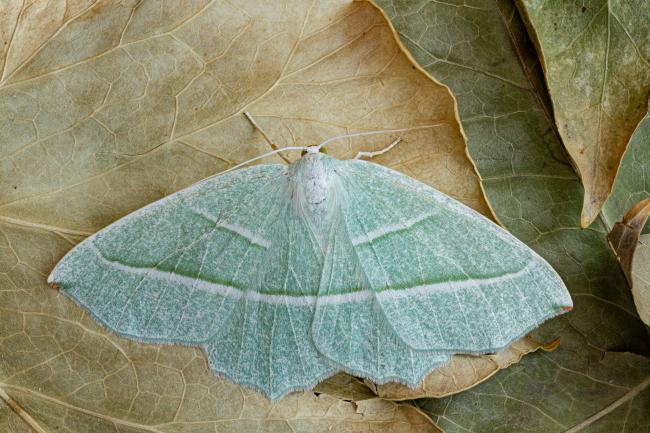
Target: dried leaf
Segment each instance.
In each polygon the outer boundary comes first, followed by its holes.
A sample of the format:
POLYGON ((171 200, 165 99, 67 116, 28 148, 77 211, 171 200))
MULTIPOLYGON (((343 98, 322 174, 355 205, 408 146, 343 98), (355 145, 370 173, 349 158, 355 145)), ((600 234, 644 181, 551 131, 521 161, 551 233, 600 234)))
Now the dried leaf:
MULTIPOLYGON (((487 214, 477 177, 467 155, 449 89, 433 81, 405 56, 382 15, 370 4, 350 4, 344 0, 310 4, 296 0, 281 8, 276 3, 209 1, 141 1, 74 3, 62 16, 55 2, 50 16, 17 2, 10 2, 12 14, 2 15, 0 35, 7 41, 5 70, 0 87, 0 324, 0 387, 46 430, 147 432, 258 431, 437 431, 430 421, 413 408, 388 404, 366 406, 310 393, 295 394, 273 406, 257 394, 215 377, 207 367, 203 353, 192 348, 144 344, 112 336, 67 299, 45 286, 45 278, 58 259, 80 239, 131 211, 214 173, 269 150, 269 146, 241 113, 248 109, 278 146, 313 143, 347 132, 408 127, 403 143, 377 160, 430 184, 487 214)), ((392 136, 342 141, 328 150, 341 158, 388 144, 392 136)), ((268 160, 280 161, 297 155, 282 155, 268 160)))
POLYGON ((3 2, 0 11, 0 41, 4 42, 0 46, 0 82, 9 76, 36 52, 41 46, 67 23, 78 15, 87 11, 94 2, 87 0, 55 0, 46 2, 31 2, 27 7, 23 2, 13 1, 3 2))
POLYGON ((41 433, 45 433, 41 426, 12 398, 0 387, 0 427, 2 427, 2 431, 12 431, 10 432, 20 431, 41 433))
POLYGON ((640 236, 650 215, 650 198, 646 198, 635 205, 626 213, 621 222, 615 224, 608 237, 611 246, 616 254, 630 285, 638 313, 643 321, 650 326, 650 252, 648 248, 648 235, 640 236))
POLYGON ((538 351, 469 390, 446 398, 418 400, 418 404, 448 433, 474 431, 483 433, 498 432, 559 433, 588 421, 593 430, 635 432, 648 428, 647 405, 650 400, 650 361, 640 354, 650 354, 646 329, 637 316, 625 279, 606 241, 607 228, 598 220, 587 230, 580 230, 580 212, 582 205, 582 187, 563 151, 561 141, 555 131, 539 66, 523 25, 512 2, 505 0, 489 3, 478 1, 451 4, 430 0, 382 0, 378 3, 389 15, 404 43, 427 72, 449 85, 457 99, 461 120, 468 139, 468 150, 478 169, 489 204, 501 223, 550 262, 566 282, 575 302, 574 312, 544 324, 534 335, 540 341, 561 337, 562 343, 556 351, 549 353, 538 351))
POLYGON ((343 399, 357 402, 368 399, 376 398, 377 394, 375 393, 365 384, 363 380, 345 373, 339 373, 322 382, 314 388, 314 392, 324 393, 343 399))
MULTIPOLYGON (((166 1, 164 19, 148 22, 152 1, 131 10, 123 4, 100 3, 66 25, 0 86, 0 138, 3 143, 0 182, 9 186, 0 193, 0 213, 7 218, 89 234, 143 205, 269 149, 267 144, 241 113, 248 109, 278 145, 315 143, 346 132, 413 127, 413 131, 400 134, 405 142, 376 161, 399 169, 487 213, 473 169, 464 152, 463 137, 459 131, 453 101, 447 89, 426 77, 403 55, 383 17, 369 4, 350 5, 342 1, 331 4, 320 2, 311 8, 302 1, 284 11, 272 5, 263 10, 256 4, 211 3, 191 18, 173 15, 182 6, 166 1), (101 33, 94 33, 98 21, 104 27, 101 33)), ((390 137, 361 138, 339 143, 329 150, 339 157, 349 157, 362 148, 377 148, 390 142, 390 137)))
POLYGON ((390 383, 382 385, 375 385, 366 381, 367 385, 381 398, 392 400, 403 400, 419 398, 441 398, 461 392, 474 386, 484 381, 500 370, 508 367, 520 361, 524 355, 538 350, 551 351, 555 350, 560 342, 558 338, 546 344, 539 343, 529 338, 522 338, 504 350, 495 354, 483 356, 455 355, 448 365, 438 368, 428 375, 419 387, 412 389, 398 383, 390 383))
POLYGON ((646 223, 650 208, 650 188, 646 181, 646 174, 650 169, 650 114, 646 114, 633 136, 622 160, 621 165, 610 196, 603 209, 604 218, 612 228, 608 237, 612 247, 630 284, 636 307, 639 314, 646 324, 650 324, 650 293, 649 276, 650 268, 647 248, 648 238, 642 234, 650 232, 650 226, 646 223))
MULTIPOLYGON (((176 421, 160 423, 153 420, 147 423, 120 420, 91 413, 79 407, 74 407, 52 398, 43 398, 30 392, 10 389, 14 397, 24 406, 25 410, 33 414, 38 423, 33 431, 44 433, 49 431, 82 432, 173 432, 184 431, 211 432, 215 431, 274 432, 317 432, 325 430, 359 432, 368 432, 371 425, 377 431, 400 432, 421 432, 442 433, 428 419, 414 407, 377 399, 364 401, 360 404, 340 400, 326 395, 316 396, 311 393, 297 394, 274 406, 265 401, 259 401, 255 396, 239 407, 241 415, 236 412, 229 414, 220 407, 224 404, 237 408, 222 396, 218 397, 219 405, 211 405, 210 409, 220 412, 220 417, 193 421, 176 421), (232 419, 220 419, 230 414, 232 419)), ((242 397, 241 393, 237 392, 238 397, 242 397)))
MULTIPOLYGON (((638 202, 650 196, 650 185, 647 181, 650 177, 650 114, 649 112, 639 124, 632 137, 624 155, 612 189, 612 192, 604 206, 602 214, 610 229, 618 222, 622 220, 626 212, 638 202)), ((644 230, 644 234, 648 232, 649 227, 644 230)))
POLYGON ((630 276, 632 292, 638 312, 642 320, 650 327, 650 235, 645 234, 640 236, 636 248, 631 265, 630 276))
POLYGON ((624 272, 630 281, 632 261, 639 238, 648 218, 650 215, 650 198, 646 198, 635 205, 626 213, 621 221, 615 224, 608 236, 608 239, 612 248, 616 254, 624 272))
POLYGON ((634 130, 646 111, 646 101, 650 87, 650 57, 648 35, 650 31, 650 10, 643 0, 628 1, 602 0, 585 3, 569 2, 550 3, 537 0, 518 0, 518 4, 536 40, 553 103, 556 122, 565 146, 576 165, 585 188, 581 224, 585 228, 597 217, 610 192, 621 159, 634 130))

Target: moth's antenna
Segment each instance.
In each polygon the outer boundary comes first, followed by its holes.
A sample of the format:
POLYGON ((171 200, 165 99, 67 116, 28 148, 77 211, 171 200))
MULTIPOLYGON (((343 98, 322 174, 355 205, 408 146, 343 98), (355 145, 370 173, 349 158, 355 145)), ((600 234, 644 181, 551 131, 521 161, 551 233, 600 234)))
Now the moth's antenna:
POLYGON ((362 158, 360 157, 365 157, 372 158, 387 152, 390 150, 400 142, 401 142, 401 138, 399 137, 396 139, 390 144, 386 147, 377 151, 364 151, 358 152, 356 156, 352 159, 356 160, 362 158))
POLYGON ((278 153, 285 151, 290 151, 297 150, 304 151, 309 148, 306 146, 292 146, 290 147, 278 148, 238 164, 228 169, 215 174, 204 179, 209 179, 226 173, 232 171, 256 161, 278 153))
POLYGON ((404 128, 398 129, 383 130, 375 131, 370 131, 347 134, 333 137, 326 140, 320 143, 317 147, 319 149, 327 144, 340 139, 356 137, 365 136, 396 133, 404 132, 422 129, 427 129, 432 128, 440 126, 444 123, 440 122, 435 124, 417 127, 404 128))
MULTIPOLYGON (((259 125, 248 111, 244 111, 243 114, 250 122, 256 130, 260 133, 270 146, 273 150, 277 150, 280 148, 270 138, 265 132, 259 125)), ((290 161, 283 155, 281 154, 279 155, 285 162, 290 163, 290 161)))
MULTIPOLYGON (((268 152, 238 164, 228 169, 203 179, 206 180, 218 176, 237 169, 256 161, 285 151, 306 151, 315 149, 319 150, 328 143, 345 138, 385 134, 433 128, 441 125, 442 123, 417 127, 406 128, 389 130, 371 131, 347 134, 330 138, 322 142, 316 146, 292 146, 280 148, 272 142, 248 112, 243 113, 256 129, 262 134, 265 139, 274 149, 268 152)), ((402 138, 398 138, 385 148, 374 152, 359 152, 355 159, 365 156, 370 158, 384 153, 390 150, 400 142, 402 138)), ((290 162, 284 157, 281 157, 288 163, 290 162)))

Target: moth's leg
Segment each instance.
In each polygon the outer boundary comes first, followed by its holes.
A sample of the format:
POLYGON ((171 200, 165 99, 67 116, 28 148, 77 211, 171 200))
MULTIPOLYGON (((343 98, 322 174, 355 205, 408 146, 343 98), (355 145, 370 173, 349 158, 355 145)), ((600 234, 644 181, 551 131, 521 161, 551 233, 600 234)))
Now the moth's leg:
POLYGON ((385 153, 392 149, 394 147, 401 141, 401 137, 399 137, 396 139, 390 144, 386 147, 377 151, 372 151, 368 152, 364 151, 359 152, 353 159, 355 160, 359 159, 363 157, 371 158, 385 153))

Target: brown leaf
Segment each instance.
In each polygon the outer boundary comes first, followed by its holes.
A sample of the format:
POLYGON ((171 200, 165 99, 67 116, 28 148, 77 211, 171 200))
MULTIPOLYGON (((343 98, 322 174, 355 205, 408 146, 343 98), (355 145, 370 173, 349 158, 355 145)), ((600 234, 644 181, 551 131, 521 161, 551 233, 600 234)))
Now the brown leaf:
POLYGON ((650 197, 635 204, 624 216, 622 221, 616 223, 612 228, 608 236, 608 240, 618 259, 629 282, 630 280, 632 260, 637 246, 640 235, 650 214, 650 197))
POLYGON ((14 72, 38 50, 41 46, 67 23, 88 10, 94 2, 86 0, 55 0, 44 2, 35 1, 26 5, 22 2, 14 1, 3 2, 0 9, 0 83, 14 72))
POLYGON ((37 433, 46 433, 38 423, 33 419, 31 415, 27 412, 11 397, 0 387, 0 413, 1 415, 0 420, 6 420, 3 431, 16 428, 22 430, 22 429, 31 430, 37 433))
POLYGON ((377 396, 364 382, 363 380, 353 376, 341 372, 333 376, 318 384, 313 390, 315 392, 324 393, 343 399, 357 402, 368 399, 376 398, 377 396))
POLYGON ((639 315, 646 325, 650 326, 650 234, 645 234, 640 236, 636 250, 633 259, 631 269, 631 289, 639 315))
MULTIPOLYGON (((389 413, 394 410, 395 404, 396 403, 385 400, 379 398, 362 400, 356 403, 358 413, 365 416, 379 416, 388 412, 389 413)), ((412 417, 408 425, 417 426, 411 421, 421 419, 424 415, 420 410, 413 406, 407 405, 401 405, 397 404, 396 407, 402 411, 404 419, 412 417)), ((437 433, 445 433, 437 427, 433 431, 429 425, 423 425, 427 430, 437 433)), ((402 429, 394 431, 403 431, 402 429)), ((397 422, 395 422, 396 426, 397 428, 397 422)))
POLYGON ((650 197, 639 202, 626 213, 622 221, 615 224, 608 236, 609 242, 617 257, 630 284, 636 307, 640 317, 646 324, 650 326, 650 235, 641 235, 650 214, 650 197))
MULTIPOLYGON (((431 80, 407 59, 380 13, 369 4, 349 4, 343 1, 332 3, 318 2, 313 7, 298 1, 284 13, 271 6, 261 11, 256 4, 243 11, 227 3, 211 4, 186 21, 179 15, 173 23, 164 19, 146 25, 149 1, 134 9, 130 23, 124 30, 124 6, 110 3, 95 6, 61 29, 0 87, 1 183, 10 186, 0 191, 0 215, 17 221, 87 234, 150 202, 268 150, 267 144, 241 113, 247 109, 279 146, 314 143, 348 132, 403 128, 413 128, 401 134, 402 144, 376 160, 411 175, 489 215, 474 168, 467 157, 452 98, 447 88, 431 80), (96 33, 78 21, 94 23, 104 17, 104 31, 96 33), (112 34, 125 32, 120 43, 112 34), (218 27, 223 36, 211 36, 218 27)), ((391 141, 390 135, 338 141, 328 151, 345 159, 360 150, 380 148, 391 141)), ((283 161, 276 156, 266 162, 283 161)))
POLYGON ((524 355, 538 350, 551 351, 555 350, 560 343, 559 338, 545 344, 537 342, 529 338, 524 337, 502 351, 494 354, 481 356, 461 355, 455 355, 449 364, 434 370, 417 388, 413 389, 398 383, 390 383, 382 385, 374 385, 366 380, 366 384, 380 397, 391 400, 403 400, 427 397, 432 398, 439 398, 458 393, 479 384, 493 375, 498 371, 506 368, 515 363, 519 362, 524 355))
MULTIPOLYGON (((17 1, 10 3, 12 14, 1 15, 0 36, 9 43, 3 51, 6 65, 0 88, 0 388, 46 431, 194 432, 213 431, 437 431, 432 422, 414 409, 385 402, 356 404, 325 395, 298 392, 273 405, 255 392, 215 377, 199 349, 146 344, 117 337, 106 331, 77 306, 45 285, 45 279, 58 259, 83 238, 129 212, 202 179, 269 150, 268 145, 242 113, 249 110, 277 145, 312 144, 343 133, 408 127, 396 149, 375 159, 432 185, 484 213, 488 213, 472 163, 468 160, 453 98, 447 88, 427 77, 402 51, 384 17, 369 3, 292 1, 284 7, 252 1, 142 1, 79 3, 62 12, 56 6, 48 16, 17 1)), ((394 137, 382 136, 340 141, 327 150, 341 158, 387 145, 394 137)), ((267 161, 283 162, 280 155, 267 161)))
POLYGON ((647 174, 650 170, 650 115, 649 111, 639 124, 631 138, 622 160, 610 195, 602 210, 603 220, 608 227, 612 228, 618 221, 622 220, 625 215, 635 204, 644 199, 650 197, 650 185, 647 181, 647 174))
MULTIPOLYGON (((153 419, 147 423, 143 423, 117 419, 88 411, 33 392, 9 387, 12 397, 21 403, 30 418, 30 433, 45 433, 62 430, 70 433, 116 431, 127 433, 146 432, 156 433, 169 432, 212 432, 216 431, 269 432, 303 432, 340 431, 365 433, 371 431, 382 431, 403 433, 414 432, 443 433, 429 419, 414 407, 379 399, 366 400, 360 403, 348 402, 325 395, 317 396, 312 393, 295 394, 274 405, 256 396, 244 396, 246 403, 239 401, 232 404, 223 396, 218 398, 218 404, 207 406, 219 414, 211 420, 195 421, 181 419, 173 422, 157 422, 153 419), (229 413, 229 408, 241 411, 229 413), (219 419, 228 416, 232 418, 219 419), (230 407, 224 410, 223 406, 230 407)), ((10 420, 14 426, 23 427, 17 420, 10 420)))

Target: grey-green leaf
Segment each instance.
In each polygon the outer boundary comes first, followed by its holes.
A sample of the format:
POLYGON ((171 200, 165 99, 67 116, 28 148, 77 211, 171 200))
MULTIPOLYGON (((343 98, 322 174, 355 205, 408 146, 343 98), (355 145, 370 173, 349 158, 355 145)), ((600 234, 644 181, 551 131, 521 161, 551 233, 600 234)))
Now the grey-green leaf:
POLYGON ((606 227, 597 220, 587 231, 580 228, 583 189, 565 153, 551 116, 536 55, 514 6, 510 1, 487 2, 483 1, 456 2, 382 0, 378 3, 390 17, 402 40, 421 65, 433 76, 449 86, 456 97, 463 127, 468 138, 468 150, 478 169, 489 204, 502 224, 548 260, 563 277, 576 303, 573 312, 542 327, 545 337, 561 337, 561 344, 555 352, 530 354, 519 364, 501 372, 479 386, 452 397, 423 402, 422 407, 435 416, 447 432, 562 432, 600 413, 599 422, 622 428, 625 411, 629 408, 632 416, 650 400, 645 379, 650 375, 650 363, 646 358, 626 351, 649 352, 646 330, 638 318, 624 277, 606 242, 606 227), (618 411, 599 412, 626 395, 632 396, 618 411), (643 392, 626 394, 643 383, 643 392))
POLYGON ((645 105, 650 89, 650 10, 646 0, 592 0, 587 2, 531 0, 516 0, 538 48, 553 104, 556 123, 566 149, 575 163, 585 189, 581 221, 584 228, 596 219, 609 194, 622 157, 632 133, 646 111, 645 105))
MULTIPOLYGON (((611 194, 603 208, 604 219, 610 230, 616 222, 620 221, 628 210, 638 202, 650 196, 650 114, 647 114, 639 124, 632 137, 621 162, 620 168, 614 183, 611 194)), ((650 228, 646 227, 643 232, 647 233, 650 228)))

